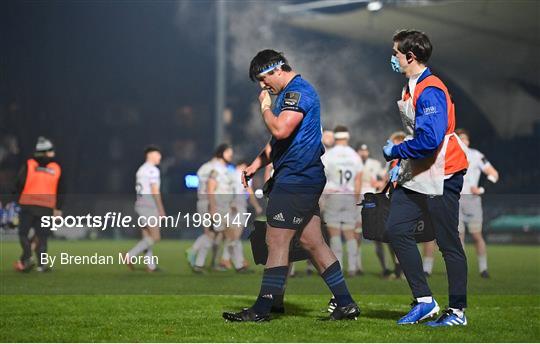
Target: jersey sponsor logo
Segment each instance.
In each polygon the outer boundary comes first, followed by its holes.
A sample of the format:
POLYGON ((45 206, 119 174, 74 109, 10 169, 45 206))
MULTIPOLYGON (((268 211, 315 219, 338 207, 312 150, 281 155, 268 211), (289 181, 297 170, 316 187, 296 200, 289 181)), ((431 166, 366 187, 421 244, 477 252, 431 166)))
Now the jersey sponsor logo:
POLYGON ((276 214, 273 218, 274 220, 284 222, 285 220, 284 215, 283 217, 283 213, 279 212, 281 213, 276 214))
POLYGON ((299 225, 300 224, 303 222, 304 218, 301 218, 293 217, 293 224, 299 225))
POLYGON ((297 92, 287 92, 285 95, 284 99, 284 103, 285 107, 298 107, 299 102, 301 97, 301 94, 297 92))
POLYGON ((423 110, 424 114, 427 115, 433 114, 437 112, 437 110, 435 106, 430 106, 428 107, 424 107, 423 110))

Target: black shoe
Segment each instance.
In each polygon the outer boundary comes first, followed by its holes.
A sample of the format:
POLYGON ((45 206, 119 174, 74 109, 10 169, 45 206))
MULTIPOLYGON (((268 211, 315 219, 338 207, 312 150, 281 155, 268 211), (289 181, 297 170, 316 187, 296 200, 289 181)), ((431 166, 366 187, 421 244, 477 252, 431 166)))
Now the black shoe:
POLYGON ((355 302, 354 302, 342 307, 336 307, 332 313, 330 315, 329 320, 357 320, 357 319, 361 312, 359 308, 355 302))
POLYGON ((424 271, 424 274, 426 278, 427 278, 431 277, 431 273, 430 273, 426 271, 424 271))
POLYGON ((327 308, 328 313, 332 313, 336 308, 337 306, 337 302, 335 298, 333 297, 329 300, 327 308))
POLYGON ((356 271, 356 275, 358 276, 362 276, 364 275, 364 271, 360 269, 356 271))
POLYGON ((269 321, 270 319, 268 314, 264 315, 255 313, 251 308, 245 308, 240 312, 236 313, 230 312, 223 312, 222 316, 226 321, 237 322, 256 322, 269 321))
POLYGON ((481 272, 480 275, 481 278, 488 279, 490 278, 490 276, 487 270, 485 270, 481 272))

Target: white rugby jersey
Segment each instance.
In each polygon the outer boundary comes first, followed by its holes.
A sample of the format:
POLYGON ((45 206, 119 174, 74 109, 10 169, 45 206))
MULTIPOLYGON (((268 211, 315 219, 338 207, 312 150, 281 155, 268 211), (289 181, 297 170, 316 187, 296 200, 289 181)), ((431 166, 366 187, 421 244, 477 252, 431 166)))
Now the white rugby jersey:
POLYGON ((356 175, 363 170, 363 164, 361 159, 355 150, 349 146, 337 145, 328 150, 321 158, 324 165, 327 179, 327 183, 325 188, 327 193, 354 193, 354 183, 356 175))
POLYGON ((211 160, 205 163, 199 168, 197 172, 197 176, 199 181, 198 184, 198 198, 201 199, 201 198, 208 199, 206 198, 207 190, 207 183, 211 173, 212 173, 213 169, 214 169, 215 159, 211 159, 211 160))
POLYGON ((371 192, 375 192, 376 190, 372 185, 372 181, 377 179, 378 176, 382 176, 384 173, 383 167, 380 161, 376 160, 377 159, 368 158, 364 163, 363 173, 362 178, 362 193, 371 192))
POLYGON ((137 204, 141 205, 152 206, 156 206, 154 199, 151 197, 152 193, 151 188, 151 184, 156 184, 159 190, 160 184, 160 170, 154 165, 147 162, 140 166, 136 173, 136 181, 135 188, 137 195, 137 204))
POLYGON ((489 162, 482 153, 477 150, 469 147, 466 151, 467 158, 469 162, 469 166, 465 175, 464 176, 463 188, 461 194, 472 194, 471 189, 473 187, 478 187, 479 181, 482 173, 485 168, 492 165, 489 162))
POLYGON ((213 168, 208 178, 213 178, 217 181, 217 186, 214 194, 227 194, 234 195, 235 191, 235 185, 234 180, 235 170, 229 169, 227 165, 219 162, 212 164, 213 168))

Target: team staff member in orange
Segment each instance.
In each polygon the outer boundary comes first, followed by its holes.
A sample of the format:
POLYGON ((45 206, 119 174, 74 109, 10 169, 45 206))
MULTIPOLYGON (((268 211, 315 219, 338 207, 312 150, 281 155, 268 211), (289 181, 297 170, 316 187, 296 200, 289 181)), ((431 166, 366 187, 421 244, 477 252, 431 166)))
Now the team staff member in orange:
POLYGON ((40 264, 40 255, 47 252, 47 240, 50 228, 41 226, 41 216, 61 215, 60 207, 61 183, 62 171, 59 163, 54 160, 55 154, 54 147, 51 141, 43 137, 39 137, 36 146, 34 156, 26 161, 19 173, 17 183, 17 192, 20 196, 19 201, 21 208, 19 235, 22 252, 20 260, 16 262, 15 268, 19 271, 28 272, 34 264, 31 258, 31 241, 29 237, 30 228, 34 228, 38 241, 35 251, 38 264, 37 270, 41 272, 47 271, 47 267, 40 264))
POLYGON ((429 322, 428 326, 455 326, 468 324, 463 310, 467 305, 467 266, 466 257, 459 238, 458 227, 459 200, 463 182, 463 176, 468 166, 467 158, 465 152, 466 148, 455 133, 455 114, 454 105, 447 88, 439 78, 433 75, 426 65, 431 55, 432 47, 430 40, 422 31, 404 30, 396 33, 393 38, 393 52, 391 63, 393 69, 405 75, 408 80, 398 104, 404 128, 408 136, 403 142, 397 145, 389 141, 383 149, 386 160, 401 159, 397 176, 394 169, 390 174, 392 180, 397 179, 398 185, 392 195, 389 214, 386 224, 388 236, 415 298, 410 312, 399 320, 397 324, 413 324, 438 314, 439 306, 433 297, 422 268, 422 260, 415 241, 414 232, 418 219, 423 215, 427 215, 431 218, 435 231, 435 237, 445 260, 448 277, 449 291, 449 306, 436 321, 429 322))

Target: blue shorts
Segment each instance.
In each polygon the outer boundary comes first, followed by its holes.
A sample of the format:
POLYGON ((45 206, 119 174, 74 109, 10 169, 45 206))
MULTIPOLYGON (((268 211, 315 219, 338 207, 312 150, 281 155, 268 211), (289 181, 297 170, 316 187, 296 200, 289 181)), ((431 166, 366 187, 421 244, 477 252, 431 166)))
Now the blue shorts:
POLYGON ((268 196, 268 203, 266 211, 267 223, 272 227, 296 230, 304 228, 313 216, 320 216, 319 199, 324 188, 324 184, 308 185, 300 184, 279 184, 275 183, 268 196))

